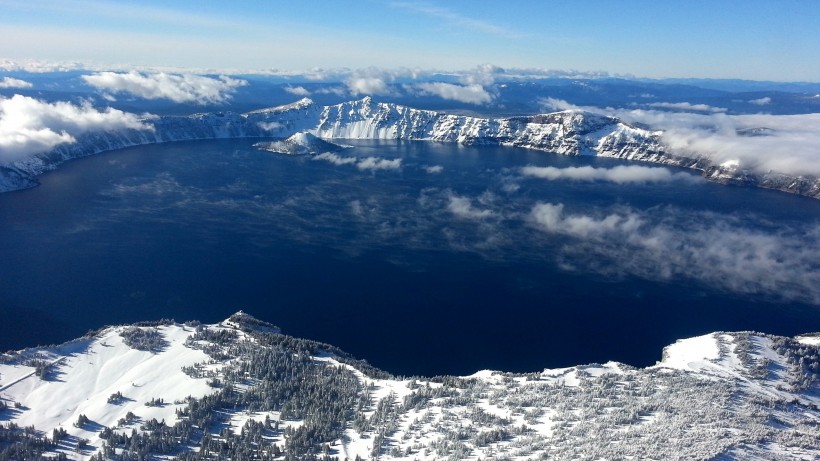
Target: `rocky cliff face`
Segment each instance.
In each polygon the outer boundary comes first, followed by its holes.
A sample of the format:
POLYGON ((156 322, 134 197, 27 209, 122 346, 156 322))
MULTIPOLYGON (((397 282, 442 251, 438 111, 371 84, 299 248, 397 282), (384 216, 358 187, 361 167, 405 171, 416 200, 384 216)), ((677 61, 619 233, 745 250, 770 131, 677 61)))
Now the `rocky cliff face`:
POLYGON ((581 111, 568 111, 525 117, 490 119, 446 114, 383 103, 375 103, 369 97, 364 99, 327 107, 322 112, 315 134, 323 138, 424 140, 442 142, 456 142, 469 145, 485 144, 524 147, 548 151, 564 155, 593 155, 640 160, 659 161, 672 158, 665 151, 659 140, 661 133, 628 126, 614 118, 581 111))
POLYGON ((679 166, 701 170, 706 178, 720 182, 776 189, 786 192, 820 198, 820 178, 808 176, 793 176, 775 173, 757 174, 730 167, 714 165, 705 157, 684 157, 673 155, 661 142, 662 133, 628 125, 615 118, 583 111, 566 111, 531 116, 496 119, 454 115, 378 102, 366 98, 323 108, 306 98, 292 104, 245 113, 217 113, 197 114, 185 117, 169 116, 146 120, 154 130, 125 130, 90 133, 82 136, 74 143, 61 145, 50 151, 9 165, 0 165, 0 191, 16 190, 37 185, 35 177, 67 160, 134 145, 187 140, 247 137, 287 137, 304 130, 325 139, 420 140, 442 142, 455 142, 467 145, 498 145, 531 148, 564 155, 591 155, 679 166))

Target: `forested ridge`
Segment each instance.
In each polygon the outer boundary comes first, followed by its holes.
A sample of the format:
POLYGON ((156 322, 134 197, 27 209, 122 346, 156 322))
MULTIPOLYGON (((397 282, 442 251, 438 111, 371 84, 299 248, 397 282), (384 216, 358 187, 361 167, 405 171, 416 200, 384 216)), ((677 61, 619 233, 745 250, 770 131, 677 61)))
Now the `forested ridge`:
MULTIPOLYGON (((62 428, 21 427, 13 421, 29 409, 7 398, 0 398, 0 460, 88 458, 119 460, 177 459, 185 460, 438 459, 623 459, 628 457, 662 459, 712 459, 722 456, 741 457, 752 454, 763 459, 795 459, 820 455, 820 350, 816 343, 753 333, 713 334, 720 355, 694 371, 661 366, 639 369, 620 364, 590 365, 526 374, 484 372, 471 377, 399 378, 374 368, 330 345, 284 335, 275 327, 240 312, 219 325, 179 324, 169 320, 119 327, 118 334, 129 348, 158 355, 171 345, 162 328, 182 328, 188 331, 184 347, 204 352, 209 359, 181 368, 190 379, 205 381, 212 391, 205 396, 171 401, 159 394, 141 403, 147 408, 175 408, 173 421, 144 418, 136 410, 121 414, 115 425, 102 426, 81 413, 72 426, 98 435, 92 440, 71 435, 62 428)), ((27 360, 26 365, 41 370, 46 359, 29 353, 6 357, 5 363, 27 360)), ((130 399, 128 389, 107 395, 106 405, 114 412, 130 399)), ((50 379, 44 373, 35 379, 50 379)))

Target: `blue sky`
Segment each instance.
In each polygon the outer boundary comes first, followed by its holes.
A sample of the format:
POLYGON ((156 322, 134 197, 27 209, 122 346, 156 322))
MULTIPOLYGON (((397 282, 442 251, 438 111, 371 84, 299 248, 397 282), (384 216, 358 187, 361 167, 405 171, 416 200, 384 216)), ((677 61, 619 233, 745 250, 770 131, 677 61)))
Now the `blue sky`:
POLYGON ((790 81, 820 81, 820 1, 735 0, 670 2, 648 1, 462 1, 440 2, 396 1, 175 1, 105 2, 93 0, 0 0, 0 60, 76 61, 103 66, 169 67, 222 70, 269 70, 300 71, 314 68, 365 67, 462 70, 489 63, 506 68, 534 68, 608 72, 654 78, 671 77, 729 78, 790 81))

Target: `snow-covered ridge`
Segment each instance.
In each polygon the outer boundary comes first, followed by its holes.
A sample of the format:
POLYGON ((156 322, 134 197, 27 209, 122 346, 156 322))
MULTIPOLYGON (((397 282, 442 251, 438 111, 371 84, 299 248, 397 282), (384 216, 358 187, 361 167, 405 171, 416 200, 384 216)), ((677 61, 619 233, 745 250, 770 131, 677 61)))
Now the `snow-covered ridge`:
POLYGON ((714 165, 705 157, 685 157, 674 155, 662 143, 662 133, 629 125, 615 118, 578 110, 511 118, 483 118, 447 114, 386 103, 377 103, 369 97, 323 108, 306 98, 291 104, 239 114, 230 112, 198 114, 184 117, 164 116, 144 120, 153 130, 125 130, 89 133, 79 137, 75 143, 60 145, 50 151, 7 165, 0 165, 0 191, 16 190, 37 185, 36 176, 54 168, 64 161, 105 151, 143 144, 204 139, 258 137, 286 138, 298 132, 309 132, 324 139, 366 139, 419 140, 477 145, 483 144, 525 147, 565 155, 591 155, 672 165, 701 170, 706 178, 720 182, 741 184, 775 189, 820 199, 820 178, 805 176, 797 177, 775 173, 759 174, 740 169, 735 165, 714 165))
POLYGON ((391 139, 454 142, 469 145, 483 144, 516 146, 537 149, 565 155, 593 155, 670 163, 675 163, 665 152, 659 141, 660 133, 632 127, 613 118, 582 111, 567 111, 524 117, 493 119, 444 114, 437 112, 410 108, 400 105, 374 102, 370 97, 324 108, 318 126, 313 130, 318 137, 333 139, 391 139))
POLYGON ((599 459, 816 459, 820 454, 820 352, 816 334, 789 338, 753 333, 715 333, 678 341, 666 348, 658 365, 641 369, 613 362, 518 374, 484 370, 467 377, 397 378, 355 360, 332 346, 285 336, 275 327, 240 312, 214 325, 166 321, 104 328, 92 335, 58 346, 29 349, 0 356, 0 457, 32 458, 31 454, 65 454, 70 459, 88 459, 100 453, 110 460, 199 454, 205 459, 245 459, 254 452, 257 458, 307 459, 323 453, 338 459, 599 459))

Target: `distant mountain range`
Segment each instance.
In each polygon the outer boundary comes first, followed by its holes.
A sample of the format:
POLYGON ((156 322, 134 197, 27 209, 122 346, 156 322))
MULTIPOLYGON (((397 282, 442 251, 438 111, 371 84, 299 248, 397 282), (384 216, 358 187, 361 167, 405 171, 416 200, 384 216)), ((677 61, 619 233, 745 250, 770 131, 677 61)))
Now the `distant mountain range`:
POLYGON ((64 161, 97 153, 141 144, 203 139, 258 137, 286 138, 300 132, 308 132, 323 139, 371 139, 452 142, 468 145, 498 145, 530 148, 563 155, 589 155, 670 165, 700 170, 707 179, 727 183, 768 188, 820 199, 820 178, 812 176, 797 176, 774 172, 758 173, 733 163, 715 164, 710 161, 708 154, 684 156, 672 153, 662 142, 662 132, 631 125, 612 117, 579 110, 572 110, 528 116, 489 118, 449 114, 435 111, 415 109, 392 103, 379 103, 366 96, 362 99, 329 106, 321 106, 306 98, 292 104, 244 113, 216 112, 182 116, 162 116, 144 120, 151 130, 130 129, 87 133, 78 137, 77 142, 58 146, 52 150, 11 164, 0 165, 0 191, 23 189, 37 185, 36 176, 54 168, 64 161))
POLYGON ((268 460, 273 459, 419 459, 665 459, 818 459, 820 450, 820 335, 790 338, 756 333, 714 333, 679 341, 665 348, 658 364, 642 369, 619 363, 594 364, 522 374, 482 370, 470 376, 394 377, 327 344, 286 336, 273 326, 240 312, 215 325, 167 320, 103 328, 68 343, 0 354, 0 459, 152 459, 268 460))

